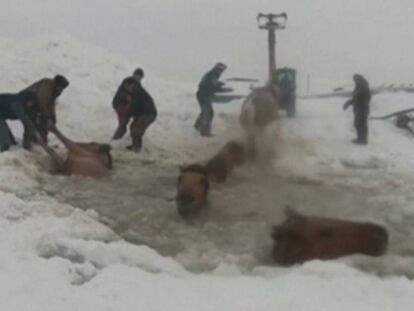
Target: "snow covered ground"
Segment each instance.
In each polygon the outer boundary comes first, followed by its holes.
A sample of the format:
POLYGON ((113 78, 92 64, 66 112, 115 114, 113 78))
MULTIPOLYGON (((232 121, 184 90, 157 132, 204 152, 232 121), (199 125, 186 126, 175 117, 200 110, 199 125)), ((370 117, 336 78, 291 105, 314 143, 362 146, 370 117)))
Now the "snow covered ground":
MULTIPOLYGON (((271 169, 249 165, 237 170, 226 184, 212 187, 209 209, 196 221, 186 224, 176 213, 173 201, 178 165, 207 158, 229 139, 238 136, 237 116, 241 103, 217 106, 214 124, 215 138, 201 139, 191 128, 199 110, 194 99, 195 85, 163 81, 148 72, 144 82, 147 89, 153 94, 159 109, 159 118, 146 134, 143 153, 135 156, 125 150, 129 137, 113 144, 115 170, 112 177, 101 181, 76 177, 51 176, 47 172, 48 160, 41 150, 31 154, 18 148, 0 155, 0 281, 2 304, 4 310, 173 310, 382 310, 412 310, 414 303, 414 259, 413 156, 414 146, 412 137, 398 129, 389 121, 371 121, 370 146, 363 148, 350 144, 353 133, 351 112, 342 112, 342 99, 303 100, 298 103, 298 118, 281 120, 281 140, 276 146, 277 157, 271 169), (301 266, 285 269, 275 266, 270 259, 269 227, 283 220, 283 209, 288 203, 304 213, 378 222, 387 226, 391 236, 388 255, 374 259, 363 256, 354 256, 331 262, 311 262, 301 266)), ((63 132, 75 140, 108 142, 117 123, 110 102, 119 82, 141 64, 133 64, 103 50, 77 41, 69 37, 56 39, 46 37, 23 43, 0 39, 2 54, 0 84, 3 91, 16 91, 42 77, 63 73, 72 83, 61 97, 58 109, 58 123, 63 132)), ((372 115, 380 115, 411 106, 413 95, 398 93, 377 95, 373 100, 372 115)), ((22 132, 18 123, 12 126, 17 133, 22 132)))

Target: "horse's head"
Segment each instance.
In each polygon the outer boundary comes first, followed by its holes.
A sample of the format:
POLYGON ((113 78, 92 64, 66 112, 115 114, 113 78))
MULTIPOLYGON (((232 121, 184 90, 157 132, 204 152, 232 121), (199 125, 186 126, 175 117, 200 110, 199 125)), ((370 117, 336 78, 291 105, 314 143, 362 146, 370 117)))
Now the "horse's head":
POLYGON ((112 169, 112 165, 111 146, 108 144, 104 144, 93 142, 89 143, 82 143, 78 144, 81 145, 83 149, 87 150, 95 157, 101 162, 103 163, 106 168, 111 169, 112 169))
POLYGON ((207 173, 205 166, 196 164, 184 167, 180 167, 180 174, 178 180, 176 203, 179 214, 184 217, 188 217, 194 215, 206 206, 209 187, 209 183, 207 173))

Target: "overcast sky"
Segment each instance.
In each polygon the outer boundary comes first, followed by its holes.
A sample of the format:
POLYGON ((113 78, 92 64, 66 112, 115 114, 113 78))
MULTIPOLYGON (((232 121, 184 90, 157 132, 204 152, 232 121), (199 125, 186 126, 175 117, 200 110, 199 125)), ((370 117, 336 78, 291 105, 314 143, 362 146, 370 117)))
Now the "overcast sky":
POLYGON ((228 74, 252 76, 262 78, 266 76, 266 33, 258 30, 255 19, 257 12, 288 12, 289 18, 287 30, 278 33, 278 64, 297 67, 302 78, 309 74, 313 77, 340 80, 346 79, 354 72, 359 72, 379 81, 414 82, 413 70, 414 66, 414 0, 214 0, 0 0, 0 32, 2 36, 30 37, 46 33, 67 33, 111 50, 149 68, 165 78, 189 81, 196 79, 216 61, 226 62, 230 66, 228 74))

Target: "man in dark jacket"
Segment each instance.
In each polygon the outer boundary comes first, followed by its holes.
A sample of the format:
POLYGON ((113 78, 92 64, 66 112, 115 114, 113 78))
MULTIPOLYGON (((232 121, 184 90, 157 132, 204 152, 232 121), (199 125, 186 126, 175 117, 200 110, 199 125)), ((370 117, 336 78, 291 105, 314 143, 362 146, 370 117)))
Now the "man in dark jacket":
POLYGON ((4 93, 6 94, 0 94, 0 152, 6 151, 13 145, 17 144, 15 139, 10 129, 7 124, 6 120, 15 120, 19 119, 22 123, 24 128, 23 140, 29 136, 34 138, 37 130, 35 123, 36 113, 37 97, 35 93, 27 91, 23 91, 16 94, 4 93))
MULTIPOLYGON (((44 78, 34 83, 25 89, 24 91, 29 91, 36 94, 37 98, 37 106, 36 125, 43 139, 47 142, 48 131, 49 123, 56 124, 56 100, 69 85, 69 81, 63 75, 56 75, 53 79, 49 78, 44 78)), ((36 137, 28 135, 28 136, 24 138, 23 144, 26 149, 30 149, 32 143, 37 141, 36 137)))
POLYGON ((114 97, 112 104, 118 116, 119 124, 117 129, 113 136, 113 139, 119 139, 123 137, 126 132, 129 121, 132 117, 133 120, 130 126, 130 133, 132 141, 132 145, 128 146, 127 149, 138 153, 141 150, 143 137, 147 129, 155 120, 157 116, 157 111, 153 99, 143 87, 141 81, 144 76, 144 72, 140 67, 134 71, 132 76, 123 80, 114 97))
POLYGON ((217 63, 211 70, 204 75, 200 83, 199 82, 198 90, 196 95, 198 100, 201 111, 194 125, 195 129, 200 132, 201 136, 211 136, 211 126, 214 115, 214 111, 212 105, 215 93, 224 92, 229 92, 233 90, 230 88, 225 88, 223 82, 219 81, 221 74, 225 71, 227 67, 222 63, 217 63))
POLYGON ((369 84, 365 78, 361 75, 355 74, 353 78, 355 84, 355 88, 353 92, 353 98, 344 104, 343 109, 346 110, 349 106, 353 105, 354 119, 354 126, 356 130, 357 134, 357 138, 353 140, 353 143, 360 145, 366 145, 368 142, 368 126, 369 106, 371 98, 371 94, 369 84))

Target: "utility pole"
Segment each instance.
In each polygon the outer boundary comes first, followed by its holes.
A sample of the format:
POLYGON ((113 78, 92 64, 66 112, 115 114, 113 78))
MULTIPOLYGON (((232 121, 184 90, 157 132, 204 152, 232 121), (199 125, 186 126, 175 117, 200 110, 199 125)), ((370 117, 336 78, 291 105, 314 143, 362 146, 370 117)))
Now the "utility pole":
POLYGON ((257 16, 257 20, 259 29, 268 31, 268 46, 269 68, 269 83, 272 83, 274 74, 276 71, 276 46, 275 48, 276 42, 276 30, 282 30, 286 28, 287 18, 288 18, 286 13, 276 14, 271 13, 267 14, 259 13, 257 16))

